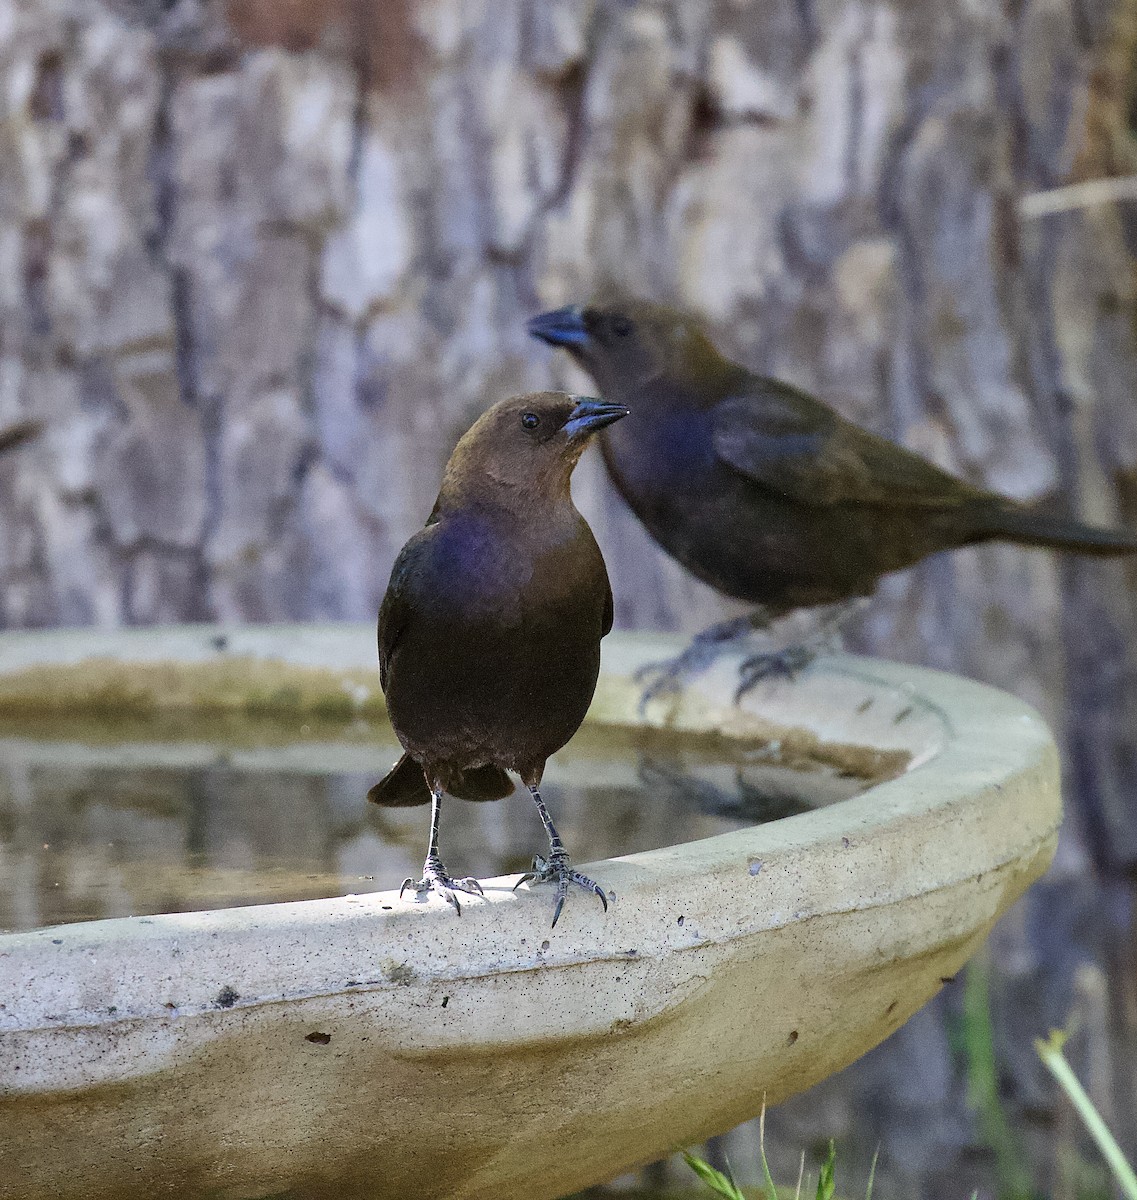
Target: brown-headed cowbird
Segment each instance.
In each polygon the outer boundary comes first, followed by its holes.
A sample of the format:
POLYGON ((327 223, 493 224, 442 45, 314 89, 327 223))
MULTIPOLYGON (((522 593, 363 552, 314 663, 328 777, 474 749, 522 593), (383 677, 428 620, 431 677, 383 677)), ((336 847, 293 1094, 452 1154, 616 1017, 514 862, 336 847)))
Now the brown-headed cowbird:
POLYGON ((378 619, 379 673, 391 723, 406 753, 389 774, 367 794, 379 805, 432 804, 430 841, 421 881, 405 881, 421 895, 435 889, 460 912, 455 891, 481 893, 477 880, 450 878, 438 854, 438 829, 442 792, 470 800, 496 800, 513 792, 507 771, 516 771, 529 789, 549 837, 549 854, 521 879, 556 883, 554 927, 571 883, 597 893, 607 909, 603 888, 574 869, 538 790, 547 758, 563 746, 580 726, 593 695, 599 670, 600 642, 612 625, 612 597, 605 565, 591 530, 572 502, 569 478, 590 436, 628 413, 622 405, 550 392, 503 400, 487 411, 460 440, 446 467, 440 493, 425 528, 411 538, 396 559, 378 619))
MULTIPOLYGON (((870 595, 881 575, 908 566, 935 552, 996 540, 1094 555, 1130 554, 1137 551, 1137 536, 1127 531, 1095 528, 1041 511, 956 478, 916 454, 851 423, 811 395, 785 383, 759 375, 722 356, 696 322, 671 308, 608 292, 586 306, 564 308, 533 318, 527 327, 536 338, 564 349, 594 377, 602 396, 629 406, 633 419, 600 438, 607 468, 616 487, 654 539, 689 571, 724 594, 761 606, 751 617, 714 626, 696 639, 689 653, 658 675, 654 686, 667 685, 713 656, 716 646, 796 608, 830 604, 870 595)), ((786 656, 756 655, 744 664, 740 693, 773 668, 802 666, 810 654, 795 647, 786 656)))

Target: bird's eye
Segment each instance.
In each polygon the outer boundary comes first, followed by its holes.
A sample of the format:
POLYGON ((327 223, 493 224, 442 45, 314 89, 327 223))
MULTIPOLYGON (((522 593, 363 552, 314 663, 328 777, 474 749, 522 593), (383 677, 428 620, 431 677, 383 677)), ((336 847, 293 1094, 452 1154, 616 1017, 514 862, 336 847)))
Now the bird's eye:
POLYGON ((617 337, 624 337, 630 334, 634 328, 633 322, 625 316, 621 315, 616 315, 612 317, 610 324, 612 331, 617 337))
POLYGON ((525 412, 521 418, 521 423, 524 428, 528 430, 536 429, 540 423, 540 418, 537 414, 530 412, 525 412))

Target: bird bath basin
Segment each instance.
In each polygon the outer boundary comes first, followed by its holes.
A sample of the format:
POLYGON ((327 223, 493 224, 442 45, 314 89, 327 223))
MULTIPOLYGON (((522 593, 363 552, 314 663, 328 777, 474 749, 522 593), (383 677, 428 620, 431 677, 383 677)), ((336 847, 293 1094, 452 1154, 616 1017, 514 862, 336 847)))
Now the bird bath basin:
MULTIPOLYGON (((557 1197, 733 1126, 840 1069, 902 1025, 969 958, 997 918, 1048 865, 1060 822, 1056 749, 1045 726, 1029 708, 1001 692, 937 672, 841 656, 821 660, 795 682, 769 681, 732 707, 733 662, 724 660, 645 731, 636 711, 635 668, 674 651, 675 639, 616 634, 605 641, 602 679, 582 739, 624 736, 684 749, 707 767, 699 787, 710 787, 721 767, 785 801, 795 789, 835 802, 773 822, 593 863, 586 869, 615 894, 607 915, 584 895, 571 896, 555 931, 546 888, 512 893, 509 878, 493 880, 456 915, 441 902, 415 904, 388 890, 298 901, 76 922, 0 935, 0 1196, 3 1200, 154 1197, 557 1197)), ((27 779, 60 756, 96 765, 109 751, 83 722, 102 708, 162 726, 159 749, 132 743, 115 754, 183 761, 208 752, 193 739, 202 722, 221 728, 235 712, 285 713, 300 729, 374 708, 373 630, 364 626, 200 627, 121 633, 8 634, 0 637, 0 718, 24 725, 3 742, 27 779), (30 726, 50 719, 74 730, 65 751, 44 749, 30 726)), ((225 757, 251 771, 380 773, 394 757, 391 745, 349 735, 231 746, 225 757)), ((467 870, 457 801, 443 815, 443 848, 456 869, 467 870)), ((604 770, 635 772, 621 749, 604 770)), ((519 798, 465 811, 501 811, 519 798)))

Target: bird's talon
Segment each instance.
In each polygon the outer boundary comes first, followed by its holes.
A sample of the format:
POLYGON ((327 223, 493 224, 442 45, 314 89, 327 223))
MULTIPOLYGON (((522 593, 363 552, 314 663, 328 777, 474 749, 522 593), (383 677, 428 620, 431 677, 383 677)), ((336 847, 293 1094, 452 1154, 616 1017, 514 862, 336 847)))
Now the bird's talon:
POLYGON ((649 663, 641 666, 634 671, 632 677, 635 683, 642 684, 649 679, 649 677, 656 673, 660 664, 656 663, 649 663))
POLYGON ((635 671, 633 677, 634 682, 643 685, 648 696, 660 695, 676 690, 678 683, 687 672, 697 670, 699 664, 690 662, 685 652, 673 659, 645 664, 635 671))
POLYGON ((637 670, 633 679, 644 686, 639 705, 639 716, 644 716, 648 705, 654 700, 677 695, 689 679, 703 673, 733 644, 748 637, 758 629, 765 628, 770 621, 763 610, 757 610, 749 616, 732 619, 710 627, 696 636, 682 653, 673 659, 645 665, 637 670))
POLYGON ((436 892, 461 915, 461 907, 456 892, 460 891, 471 895, 484 896, 483 890, 478 880, 471 877, 456 879, 449 876, 441 862, 428 860, 425 865, 423 878, 416 881, 409 877, 404 880, 399 892, 400 900, 407 888, 414 887, 417 901, 427 897, 431 891, 436 892))
POLYGON ((737 704, 745 694, 762 681, 769 678, 782 678, 792 681, 816 658, 816 652, 807 646, 790 646, 780 651, 758 654, 747 659, 741 664, 739 683, 733 700, 737 704))
POLYGON ((647 708, 654 700, 670 698, 680 692, 683 679, 688 673, 695 674, 699 668, 699 664, 692 665, 685 654, 675 659, 657 663, 647 664, 636 671, 633 677, 635 682, 643 686, 638 706, 638 713, 642 718, 646 713, 647 708))
POLYGON ((534 859, 534 869, 523 874, 514 885, 515 892, 522 883, 531 882, 538 883, 555 882, 557 886, 552 927, 556 926, 571 884, 596 894, 601 900, 604 912, 608 911, 608 903, 606 894, 600 885, 590 878, 573 869, 567 855, 555 854, 547 860, 537 854, 534 859))

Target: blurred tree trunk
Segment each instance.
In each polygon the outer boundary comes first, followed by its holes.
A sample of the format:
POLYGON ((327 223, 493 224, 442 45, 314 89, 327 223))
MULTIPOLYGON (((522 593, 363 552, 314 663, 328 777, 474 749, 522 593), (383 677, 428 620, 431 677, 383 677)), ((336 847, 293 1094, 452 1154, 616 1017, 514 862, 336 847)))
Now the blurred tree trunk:
MULTIPOLYGON (((42 416, 49 432, 0 463, 0 615, 8 626, 216 619, 371 618, 398 546, 426 517, 448 449, 475 413, 508 391, 585 381, 524 335, 523 320, 538 309, 585 297, 602 276, 703 312, 724 347, 754 367, 788 378, 966 477, 1027 499, 1055 492, 1088 521, 1137 524, 1137 228, 1131 203, 1102 203, 1026 217, 1022 199, 1065 184, 1137 171, 1130 120, 1135 0, 893 0, 421 0, 4 0, 0 13, 0 421, 42 416)), ((1083 844, 1107 867, 1137 869, 1137 637, 1132 568, 994 546, 943 557, 888 580, 851 638, 856 648, 963 672, 1012 690, 1037 705, 1061 734, 1082 841, 1067 838, 1060 865, 1076 871, 1083 844)), ((662 556, 618 503, 592 460, 578 478, 580 499, 610 555, 620 624, 697 629, 724 607, 662 556)))

